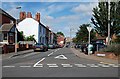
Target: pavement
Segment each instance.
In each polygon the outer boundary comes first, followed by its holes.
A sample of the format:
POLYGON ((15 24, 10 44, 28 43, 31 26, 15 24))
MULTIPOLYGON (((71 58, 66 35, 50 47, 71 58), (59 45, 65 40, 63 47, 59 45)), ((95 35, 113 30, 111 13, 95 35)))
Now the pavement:
POLYGON ((71 48, 71 51, 73 51, 75 55, 81 58, 89 59, 99 61, 102 63, 107 64, 111 63, 112 64, 118 64, 118 60, 110 59, 96 56, 94 54, 90 55, 87 55, 80 51, 80 50, 73 48, 71 48))
POLYGON ((22 51, 16 52, 18 53, 13 52, 5 54, 0 54, 1 57, 2 55, 2 59, 6 59, 11 58, 17 56, 24 55, 30 53, 34 52, 33 51, 33 49, 29 49, 29 50, 22 51))

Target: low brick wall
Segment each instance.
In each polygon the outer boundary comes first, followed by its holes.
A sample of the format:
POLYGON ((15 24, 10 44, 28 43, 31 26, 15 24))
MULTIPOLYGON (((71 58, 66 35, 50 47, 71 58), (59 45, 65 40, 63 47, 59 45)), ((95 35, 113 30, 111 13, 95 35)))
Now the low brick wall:
MULTIPOLYGON (((11 52, 15 52, 15 45, 3 45, 2 50, 2 54, 11 53, 11 52)), ((17 47, 17 51, 22 51, 30 49, 33 49, 33 45, 21 44, 23 45, 18 44, 17 47)))
POLYGON ((118 58, 114 53, 110 52, 95 52, 95 54, 93 55, 97 56, 97 54, 105 54, 105 56, 103 57, 113 59, 118 59, 118 58))

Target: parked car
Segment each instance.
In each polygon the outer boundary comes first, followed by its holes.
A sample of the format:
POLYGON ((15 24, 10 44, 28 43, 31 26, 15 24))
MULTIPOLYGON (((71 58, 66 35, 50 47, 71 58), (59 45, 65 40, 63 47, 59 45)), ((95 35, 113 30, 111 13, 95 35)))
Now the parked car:
POLYGON ((106 45, 102 43, 93 43, 94 49, 94 51, 100 50, 101 49, 105 47, 106 47, 106 45))
POLYGON ((42 43, 37 43, 36 45, 35 43, 34 50, 35 51, 45 51, 43 52, 48 51, 48 49, 47 45, 46 45, 42 43))
POLYGON ((79 44, 77 44, 73 47, 77 48, 81 48, 81 45, 79 44))
POLYGON ((55 48, 59 48, 59 45, 58 44, 54 45, 57 47, 55 48))
POLYGON ((81 44, 81 48, 80 46, 82 52, 87 52, 87 48, 88 44, 81 44))
POLYGON ((53 44, 48 44, 48 49, 55 49, 57 47, 53 44))

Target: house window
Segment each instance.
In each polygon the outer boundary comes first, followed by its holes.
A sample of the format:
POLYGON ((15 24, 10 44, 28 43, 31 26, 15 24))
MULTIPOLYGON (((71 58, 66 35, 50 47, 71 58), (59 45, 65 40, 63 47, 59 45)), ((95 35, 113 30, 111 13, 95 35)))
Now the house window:
POLYGON ((13 36, 13 33, 9 33, 9 36, 13 36))
POLYGON ((4 40, 7 40, 7 33, 5 33, 4 36, 4 40))

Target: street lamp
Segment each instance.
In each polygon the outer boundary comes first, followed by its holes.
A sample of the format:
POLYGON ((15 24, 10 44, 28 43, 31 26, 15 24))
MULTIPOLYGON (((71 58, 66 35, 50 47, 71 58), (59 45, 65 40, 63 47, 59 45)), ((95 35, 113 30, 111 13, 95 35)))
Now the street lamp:
POLYGON ((90 44, 90 33, 92 29, 92 27, 90 25, 88 28, 87 26, 88 33, 89 31, 89 36, 88 40, 89 42, 88 43, 90 44))
MULTIPOLYGON (((15 53, 17 53, 17 21, 16 19, 16 23, 15 34, 15 53)), ((21 7, 19 6, 17 7, 15 8, 17 9, 21 9, 21 7)))
POLYGON ((108 45, 110 45, 110 0, 108 0, 108 45))

